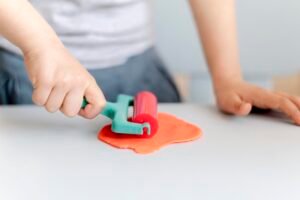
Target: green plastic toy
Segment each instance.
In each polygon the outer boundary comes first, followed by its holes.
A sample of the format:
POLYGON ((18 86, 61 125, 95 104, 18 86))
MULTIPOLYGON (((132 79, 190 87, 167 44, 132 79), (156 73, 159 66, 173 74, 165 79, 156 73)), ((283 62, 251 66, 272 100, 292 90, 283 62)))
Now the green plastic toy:
MULTIPOLYGON (((143 135, 144 133, 145 127, 147 130, 147 134, 150 135, 151 133, 151 127, 149 123, 137 123, 129 122, 128 119, 128 107, 133 106, 134 100, 135 99, 131 96, 125 95, 119 95, 117 98, 117 103, 107 102, 106 107, 102 110, 101 114, 106 116, 112 120, 112 131, 116 133, 123 134, 139 135, 143 135)), ((88 103, 84 97, 84 99, 82 105, 83 110, 87 105, 88 103)))

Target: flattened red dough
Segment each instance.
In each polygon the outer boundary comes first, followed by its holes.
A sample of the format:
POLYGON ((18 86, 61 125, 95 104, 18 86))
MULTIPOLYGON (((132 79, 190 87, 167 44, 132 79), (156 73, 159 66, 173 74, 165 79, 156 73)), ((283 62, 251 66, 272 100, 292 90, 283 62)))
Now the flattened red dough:
POLYGON ((175 143, 186 142, 194 140, 198 138, 202 135, 201 129, 196 126, 186 122, 171 115, 164 113, 159 113, 158 116, 159 125, 159 129, 157 133, 153 137, 149 138, 139 138, 135 136, 116 134, 112 132, 110 125, 103 128, 98 135, 98 139, 115 147, 125 149, 133 149, 136 153, 145 154, 150 153, 163 147, 169 144, 175 143))

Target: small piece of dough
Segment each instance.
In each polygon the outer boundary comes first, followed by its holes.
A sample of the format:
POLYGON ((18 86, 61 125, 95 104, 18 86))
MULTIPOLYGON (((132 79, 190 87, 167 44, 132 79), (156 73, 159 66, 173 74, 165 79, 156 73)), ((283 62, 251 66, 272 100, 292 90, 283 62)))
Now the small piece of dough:
POLYGON ((130 135, 126 135, 118 134, 111 132, 111 126, 109 125, 103 128, 98 135, 98 139, 106 143, 118 148, 125 149, 131 149, 138 153, 143 154, 147 154, 157 150, 169 144, 176 143, 186 142, 195 140, 200 137, 202 133, 201 129, 196 126, 175 117, 169 114, 163 113, 159 113, 158 116, 159 125, 159 129, 157 133, 153 137, 149 138, 139 138, 138 136, 130 135))

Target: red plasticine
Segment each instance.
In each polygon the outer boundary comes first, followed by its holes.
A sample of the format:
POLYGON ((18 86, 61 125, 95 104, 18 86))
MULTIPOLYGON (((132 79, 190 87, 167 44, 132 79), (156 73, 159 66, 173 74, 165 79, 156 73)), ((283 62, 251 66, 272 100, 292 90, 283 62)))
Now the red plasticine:
POLYGON ((174 143, 188 142, 195 140, 200 137, 202 133, 201 129, 196 126, 175 117, 171 115, 164 113, 159 113, 158 116, 159 128, 157 132, 153 137, 149 138, 141 138, 137 136, 129 135, 116 134, 111 131, 111 125, 106 126, 99 132, 98 139, 112 146, 123 149, 133 149, 136 153, 145 154, 158 150, 164 146, 174 143))

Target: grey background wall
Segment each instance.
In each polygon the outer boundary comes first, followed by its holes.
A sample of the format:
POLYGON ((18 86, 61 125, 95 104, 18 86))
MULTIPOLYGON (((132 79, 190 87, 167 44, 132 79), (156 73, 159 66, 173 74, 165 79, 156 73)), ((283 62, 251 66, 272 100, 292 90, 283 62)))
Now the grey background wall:
MULTIPOLYGON (((250 0, 237 0, 237 12, 239 39, 241 55, 241 62, 246 79, 264 87, 271 87, 271 80, 273 75, 286 74, 297 72, 300 68, 300 3, 296 0, 250 0)), ((188 87, 189 93, 188 100, 191 101, 211 102, 213 99, 210 82, 201 48, 187 0, 154 0, 155 21, 158 49, 173 74, 180 74, 189 77, 190 83, 188 87)))

